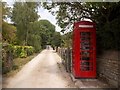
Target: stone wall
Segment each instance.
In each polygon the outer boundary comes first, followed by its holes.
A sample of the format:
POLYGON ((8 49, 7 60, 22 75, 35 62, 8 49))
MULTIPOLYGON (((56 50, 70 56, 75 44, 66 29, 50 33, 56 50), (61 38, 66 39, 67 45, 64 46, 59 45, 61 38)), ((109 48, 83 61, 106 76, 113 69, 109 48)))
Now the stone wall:
POLYGON ((100 55, 97 55, 97 74, 98 76, 103 78, 106 79, 107 82, 112 85, 116 87, 118 87, 118 81, 119 77, 118 79, 119 74, 118 76, 119 72, 118 74, 119 69, 118 64, 118 58, 119 60, 118 55, 119 57, 118 53, 119 55, 118 51, 114 51, 111 50, 107 51, 102 51, 104 52, 100 55))
MULTIPOLYGON (((120 75, 118 75, 120 71, 119 68, 120 62, 119 58, 120 57, 119 53, 120 55, 120 50, 119 52, 117 51, 107 50, 109 51, 103 51, 102 54, 97 54, 97 78, 101 79, 105 81, 109 84, 114 87, 118 87, 118 84, 120 87, 120 83, 118 83, 118 81, 120 82, 119 78, 120 80, 120 78, 117 77, 120 76, 120 75), (119 62, 119 66, 118 64, 119 62)), ((71 72, 70 68, 72 65, 71 66, 72 56, 72 49, 59 48, 58 51, 59 55, 62 57, 64 65, 65 65, 66 71, 71 72)))

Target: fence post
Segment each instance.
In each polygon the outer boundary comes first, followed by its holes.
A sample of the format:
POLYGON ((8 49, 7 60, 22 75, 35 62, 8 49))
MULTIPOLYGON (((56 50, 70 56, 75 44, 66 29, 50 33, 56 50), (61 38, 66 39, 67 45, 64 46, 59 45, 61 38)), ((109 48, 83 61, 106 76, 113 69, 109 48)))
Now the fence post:
POLYGON ((72 72, 72 47, 70 50, 70 59, 71 57, 70 64, 70 72, 72 72))
POLYGON ((67 56, 67 71, 70 72, 71 72, 71 51, 69 47, 67 50, 67 54, 66 52, 67 56))
POLYGON ((62 62, 66 70, 66 71, 70 73, 71 72, 72 62, 72 49, 68 48, 61 48, 60 51, 61 58, 63 59, 62 62))

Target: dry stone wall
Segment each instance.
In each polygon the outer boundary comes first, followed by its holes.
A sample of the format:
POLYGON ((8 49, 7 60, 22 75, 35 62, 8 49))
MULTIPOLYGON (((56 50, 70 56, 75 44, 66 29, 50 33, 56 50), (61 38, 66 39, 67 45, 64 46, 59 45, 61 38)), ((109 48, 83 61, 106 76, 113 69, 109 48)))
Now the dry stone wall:
MULTIPOLYGON (((119 73, 120 75, 119 71, 120 72, 119 68, 120 64, 120 59, 119 61, 120 57, 119 59, 120 55, 120 51, 117 51, 109 50, 107 51, 103 51, 101 55, 99 53, 97 56, 97 78, 100 78, 104 80, 114 87, 116 87, 120 86, 120 82, 119 78, 120 80, 119 75, 120 77, 119 73)), ((71 65, 72 59, 72 49, 63 48, 59 48, 58 51, 59 55, 61 56, 63 60, 63 64, 65 65, 66 71, 71 72, 71 68, 72 64, 71 65)))
POLYGON ((119 82, 118 84, 119 77, 118 79, 119 73, 119 67, 118 63, 120 62, 119 59, 119 52, 118 51, 114 51, 110 50, 108 51, 102 51, 104 52, 100 55, 97 55, 97 75, 100 77, 102 77, 106 79, 108 83, 116 87, 118 87, 118 86, 119 82))

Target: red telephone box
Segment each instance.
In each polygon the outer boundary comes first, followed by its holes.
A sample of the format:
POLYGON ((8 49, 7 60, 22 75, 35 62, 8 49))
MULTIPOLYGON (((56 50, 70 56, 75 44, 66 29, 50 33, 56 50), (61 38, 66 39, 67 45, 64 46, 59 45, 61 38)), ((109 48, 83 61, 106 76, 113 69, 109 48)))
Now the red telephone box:
POLYGON ((73 44, 72 59, 72 71, 75 78, 96 78, 96 32, 95 23, 88 21, 79 21, 81 22, 76 22, 74 23, 73 38, 73 44))

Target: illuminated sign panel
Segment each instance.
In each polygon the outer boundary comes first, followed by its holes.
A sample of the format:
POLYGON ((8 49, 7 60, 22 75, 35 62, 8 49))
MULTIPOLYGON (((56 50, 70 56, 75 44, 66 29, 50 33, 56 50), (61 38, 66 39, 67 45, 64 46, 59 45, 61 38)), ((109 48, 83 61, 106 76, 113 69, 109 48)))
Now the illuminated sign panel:
POLYGON ((80 28, 93 28, 93 25, 79 25, 80 28))

